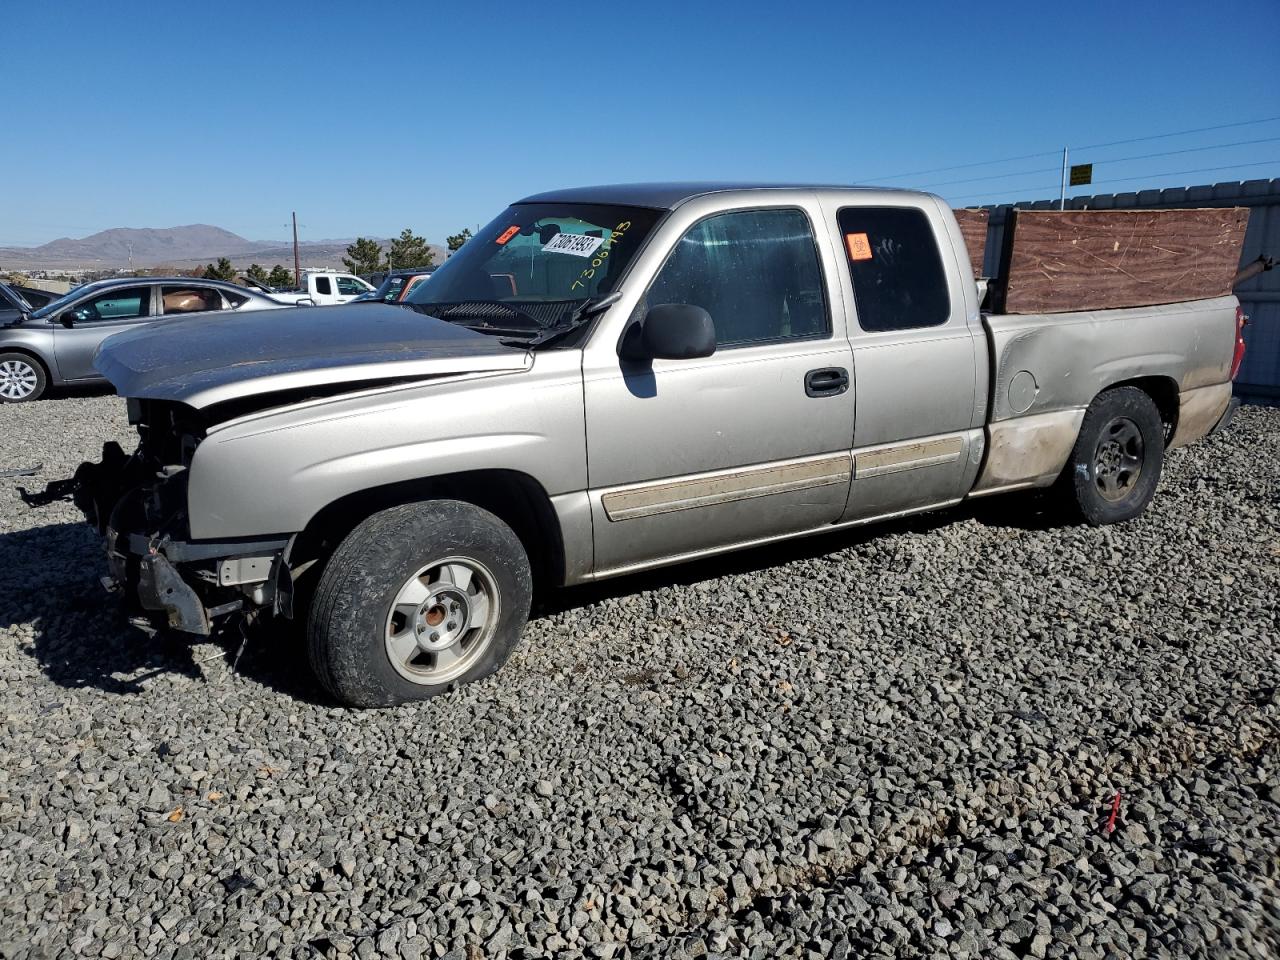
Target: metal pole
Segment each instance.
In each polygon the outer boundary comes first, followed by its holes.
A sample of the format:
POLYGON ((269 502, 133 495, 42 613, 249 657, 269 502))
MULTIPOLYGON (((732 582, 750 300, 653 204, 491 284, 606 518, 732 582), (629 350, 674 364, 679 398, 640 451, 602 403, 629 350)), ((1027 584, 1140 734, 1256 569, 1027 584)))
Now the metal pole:
POLYGON ((295 287, 301 289, 300 268, 300 260, 298 238, 296 215, 296 211, 292 212, 293 234, 293 247, 295 266, 295 287))
POLYGON ((1065 192, 1067 187, 1068 171, 1068 148, 1064 145, 1063 154, 1061 180, 1060 205, 1060 211, 1065 209, 1065 192))

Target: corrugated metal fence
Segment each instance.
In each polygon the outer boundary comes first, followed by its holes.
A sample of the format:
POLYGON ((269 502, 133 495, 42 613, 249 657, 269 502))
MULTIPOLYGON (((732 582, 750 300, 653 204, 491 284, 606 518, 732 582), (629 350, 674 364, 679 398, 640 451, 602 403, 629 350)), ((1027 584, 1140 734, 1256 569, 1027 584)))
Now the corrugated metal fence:
MULTIPOLYGON (((1245 206, 1251 210, 1241 263, 1242 267, 1264 253, 1280 258, 1280 178, 1073 198, 1067 200, 1067 209, 1171 208, 1245 206)), ((1237 393, 1280 399, 1280 266, 1240 285, 1235 292, 1251 320, 1245 330, 1246 357, 1237 380, 1237 393)), ((1014 207, 1037 210, 1057 209, 1058 200, 1045 200, 987 207, 990 211, 984 273, 990 277, 996 272, 1008 213, 1014 207)))

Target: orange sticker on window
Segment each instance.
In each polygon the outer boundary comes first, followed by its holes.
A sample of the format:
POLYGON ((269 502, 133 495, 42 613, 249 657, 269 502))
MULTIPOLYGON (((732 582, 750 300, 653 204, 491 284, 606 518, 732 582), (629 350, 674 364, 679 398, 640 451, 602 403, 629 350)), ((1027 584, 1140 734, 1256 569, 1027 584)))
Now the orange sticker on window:
POLYGON ((846 233, 846 242, 849 258, 853 261, 863 261, 872 259, 872 252, 867 233, 846 233))
POLYGON ((506 243, 519 232, 520 228, 516 225, 512 225, 505 230, 496 240, 497 245, 503 245, 506 243))

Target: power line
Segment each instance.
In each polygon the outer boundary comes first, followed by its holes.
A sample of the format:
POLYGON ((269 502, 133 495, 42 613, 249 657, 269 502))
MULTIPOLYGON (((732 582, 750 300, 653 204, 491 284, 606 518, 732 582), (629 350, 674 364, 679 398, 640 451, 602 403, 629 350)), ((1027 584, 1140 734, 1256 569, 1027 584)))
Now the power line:
POLYGON ((885 180, 900 179, 905 177, 918 176, 933 173, 990 165, 1019 160, 1036 158, 1044 156, 1058 156, 1060 151, 1054 151, 1036 153, 1004 158, 999 160, 992 160, 956 165, 889 176, 867 178, 865 182, 872 184, 885 180))
MULTIPOLYGON (((970 200, 985 197, 1008 195, 1009 191, 1005 190, 994 191, 949 197, 949 201, 970 200)), ((1022 187, 1017 189, 1030 193, 1045 190, 1057 191, 1059 188, 1059 184, 1052 184, 1039 187, 1022 187)))
POLYGON ((1233 169, 1245 167, 1253 167, 1274 164, 1280 167, 1280 158, 1254 162, 1229 164, 1223 166, 1176 171, 1161 172, 1129 177, 1117 178, 1111 178, 1096 182, 1101 183, 1129 182, 1134 180, 1183 175, 1233 169))
POLYGON ((1025 171, 990 175, 971 178, 960 179, 921 185, 918 189, 927 189, 931 187, 955 184, 978 182, 984 180, 998 179, 1050 172, 1054 172, 1059 168, 1040 168, 1025 171))
POLYGON ((1169 133, 1081 146, 1073 148, 1078 150, 1097 149, 1111 146, 1186 135, 1194 133, 1205 132, 1271 122, 1280 121, 1280 115, 1267 118, 1224 124, 1169 133))
MULTIPOLYGON (((1093 161, 1096 166, 1169 156, 1249 145, 1278 142, 1280 137, 1258 139, 1147 154, 1093 161)), ((937 182, 921 185, 916 189, 927 189, 940 186, 969 183, 1023 176, 1047 172, 1056 172, 1058 168, 1054 167, 988 175, 937 182)))
MULTIPOLYGON (((1164 177, 1178 176, 1275 164, 1280 168, 1280 159, 1230 164, 1223 166, 1151 173, 1135 176, 1106 179, 1093 182, 1090 186, 1103 184, 1129 182, 1164 177)), ((948 200, 955 201, 994 196, 1008 195, 1009 189, 949 197, 948 200)), ((1058 191, 1059 184, 1049 184, 1038 187, 1018 187, 1019 191, 1033 192, 1044 191, 1058 191)))
MULTIPOLYGON (((1280 116, 1271 117, 1191 129, 1095 144, 1072 147, 1075 151, 1088 150, 1158 139, 1170 138, 1198 133, 1280 121, 1280 116)), ((874 184, 883 181, 990 165, 1049 156, 1061 156, 1061 150, 1043 152, 948 166, 899 174, 867 178, 862 182, 874 184)))
POLYGON ((1248 145, 1253 145, 1280 141, 1280 137, 1271 137, 1216 145, 1196 147, 1171 151, 1094 161, 1098 165, 1124 162, 1142 159, 1146 159, 1219 149, 1248 145))

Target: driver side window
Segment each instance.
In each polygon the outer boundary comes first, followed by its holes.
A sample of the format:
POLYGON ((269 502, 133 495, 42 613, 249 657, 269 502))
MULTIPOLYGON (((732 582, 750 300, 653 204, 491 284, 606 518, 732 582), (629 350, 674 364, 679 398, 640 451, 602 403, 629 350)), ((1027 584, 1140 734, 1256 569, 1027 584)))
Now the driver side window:
POLYGON ((151 287, 143 287, 115 289, 92 298, 79 304, 71 310, 72 317, 78 321, 87 322, 146 317, 150 312, 151 287))
POLYGON ((647 293, 647 308, 663 304, 687 304, 705 308, 714 322, 718 348, 828 336, 830 329, 821 270, 812 229, 805 213, 797 209, 764 209, 714 215, 694 225, 678 242, 647 293))

